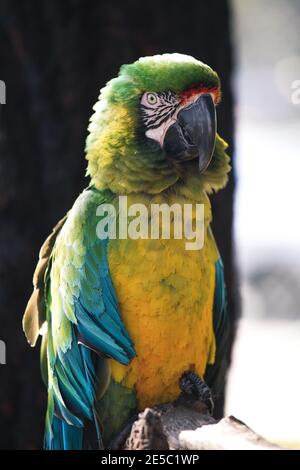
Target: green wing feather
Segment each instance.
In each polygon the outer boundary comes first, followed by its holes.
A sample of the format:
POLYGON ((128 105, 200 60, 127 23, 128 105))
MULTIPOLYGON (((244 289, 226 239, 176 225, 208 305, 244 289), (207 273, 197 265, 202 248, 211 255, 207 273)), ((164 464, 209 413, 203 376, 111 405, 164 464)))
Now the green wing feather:
POLYGON ((45 296, 48 328, 42 345, 48 359, 45 366, 45 354, 42 354, 42 369, 47 376, 48 390, 48 405, 46 418, 45 449, 79 449, 83 447, 83 430, 86 420, 94 421, 97 441, 101 446, 101 438, 95 408, 97 382, 95 366, 95 352, 103 358, 111 357, 124 364, 128 364, 135 354, 133 344, 121 320, 116 297, 109 272, 107 257, 107 240, 100 240, 96 234, 97 217, 96 210, 99 205, 108 202, 112 196, 109 191, 100 192, 90 188, 82 193, 69 213, 56 238, 44 275, 46 286, 45 296))
POLYGON ((227 306, 226 291, 224 276, 224 270, 221 256, 215 264, 215 289, 213 311, 213 323, 216 342, 216 354, 215 363, 212 365, 208 365, 205 374, 205 380, 212 390, 217 405, 216 408, 216 415, 222 415, 223 411, 223 406, 224 392, 226 377, 226 372, 228 368, 228 360, 229 330, 229 322, 227 306))
POLYGON ((57 236, 65 222, 67 216, 66 216, 58 222, 40 249, 39 260, 34 273, 33 280, 33 292, 27 304, 23 318, 23 329, 30 345, 35 346, 37 340, 40 332, 40 330, 46 320, 46 311, 44 299, 45 299, 45 277, 53 247, 55 243, 57 236))

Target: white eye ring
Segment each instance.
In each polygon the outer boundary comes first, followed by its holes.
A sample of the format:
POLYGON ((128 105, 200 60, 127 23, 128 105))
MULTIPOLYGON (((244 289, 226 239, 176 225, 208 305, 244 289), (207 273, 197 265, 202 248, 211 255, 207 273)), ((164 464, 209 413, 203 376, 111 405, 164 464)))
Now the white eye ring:
POLYGON ((155 105, 156 104, 158 99, 157 100, 157 95, 154 93, 148 93, 146 96, 148 104, 153 105, 155 105))

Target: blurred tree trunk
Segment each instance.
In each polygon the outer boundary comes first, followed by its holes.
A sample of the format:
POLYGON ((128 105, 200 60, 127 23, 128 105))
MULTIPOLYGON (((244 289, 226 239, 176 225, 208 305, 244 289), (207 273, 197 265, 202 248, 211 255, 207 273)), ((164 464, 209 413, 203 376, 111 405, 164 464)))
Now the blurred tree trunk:
MULTIPOLYGON (((190 0, 141 2, 137 0, 100 2, 95 0, 29 0, 22 2, 14 0, 0 0, 0 79, 5 81, 7 93, 5 105, 0 105, 0 304, 1 313, 0 338, 7 344, 7 365, 0 367, 1 380, 0 395, 0 448, 38 448, 42 446, 43 425, 46 394, 40 378, 38 350, 32 350, 28 347, 21 328, 22 315, 31 290, 31 279, 40 246, 54 224, 71 206, 75 198, 87 183, 84 179, 85 166, 84 145, 88 120, 100 89, 108 79, 116 75, 120 65, 135 60, 140 56, 166 52, 178 52, 190 54, 208 63, 219 72, 222 79, 224 100, 218 111, 220 133, 229 142, 231 156, 233 152, 232 139, 233 132, 232 101, 230 83, 232 64, 230 41, 230 15, 228 2, 190 0)), ((224 261, 229 292, 230 313, 234 319, 236 312, 232 241, 232 211, 234 180, 232 172, 230 182, 225 191, 214 197, 214 228, 224 261)))

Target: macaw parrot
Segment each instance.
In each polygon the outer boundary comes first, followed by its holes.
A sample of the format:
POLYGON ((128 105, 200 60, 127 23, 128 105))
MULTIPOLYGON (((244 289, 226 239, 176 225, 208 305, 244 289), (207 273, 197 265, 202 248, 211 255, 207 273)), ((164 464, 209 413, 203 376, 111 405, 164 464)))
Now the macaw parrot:
POLYGON ((109 81, 101 91, 90 122, 86 145, 87 173, 90 183, 42 246, 33 280, 34 288, 23 318, 23 327, 28 341, 33 347, 41 334, 41 370, 48 392, 44 445, 45 449, 79 449, 93 447, 105 448, 131 418, 144 408, 176 399, 179 393, 178 381, 187 370, 204 379, 216 395, 224 384, 228 338, 228 315, 222 262, 210 226, 212 218, 209 194, 225 186, 230 168, 226 144, 216 132, 216 108, 221 96, 219 76, 209 66, 189 56, 175 53, 141 58, 133 63, 122 66, 117 77, 109 81), (151 204, 204 204, 204 243, 201 250, 186 250, 184 239, 111 237, 97 237, 98 208, 110 203, 118 211, 119 196, 127 196, 128 205, 138 203, 150 208, 151 204))

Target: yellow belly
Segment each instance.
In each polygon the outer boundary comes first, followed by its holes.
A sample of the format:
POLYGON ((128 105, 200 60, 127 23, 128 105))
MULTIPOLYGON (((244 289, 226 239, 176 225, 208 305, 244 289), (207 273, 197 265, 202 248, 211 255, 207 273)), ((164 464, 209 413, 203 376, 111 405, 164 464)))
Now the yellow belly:
POLYGON ((213 240, 206 235, 203 249, 192 251, 185 250, 185 240, 110 240, 108 255, 110 270, 119 301, 122 318, 127 330, 134 342, 137 355, 128 366, 124 366, 113 360, 110 360, 113 379, 130 388, 135 387, 140 408, 175 399, 179 393, 178 382, 182 373, 187 370, 193 370, 202 376, 208 363, 213 363, 215 354, 215 340, 213 330, 213 318, 212 314, 214 289, 216 252, 213 240))

